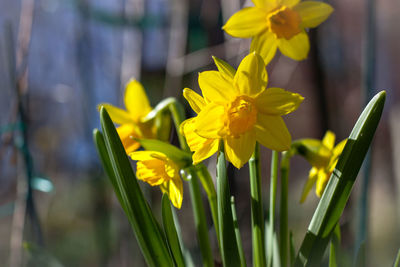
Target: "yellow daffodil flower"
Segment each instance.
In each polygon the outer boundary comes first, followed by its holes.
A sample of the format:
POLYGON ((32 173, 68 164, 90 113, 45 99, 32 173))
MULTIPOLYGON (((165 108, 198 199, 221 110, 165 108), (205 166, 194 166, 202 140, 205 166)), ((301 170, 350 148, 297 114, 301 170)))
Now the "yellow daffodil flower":
POLYGON ((310 171, 308 180, 304 186, 300 202, 304 202, 309 192, 315 183, 316 185, 316 196, 321 197, 323 193, 331 175, 337 163, 339 157, 343 150, 347 140, 345 139, 335 146, 335 135, 332 131, 327 131, 322 141, 313 139, 305 140, 305 147, 308 146, 307 142, 319 142, 319 153, 309 153, 310 157, 305 157, 313 166, 310 171))
POLYGON ((209 157, 218 150, 219 141, 223 140, 227 159, 237 168, 241 168, 250 158, 254 150, 256 141, 273 150, 282 151, 290 149, 291 136, 281 116, 285 115, 297 109, 304 98, 298 94, 289 92, 279 88, 266 88, 268 77, 263 59, 257 53, 251 53, 243 59, 236 72, 229 64, 219 59, 214 58, 218 71, 206 71, 199 73, 198 83, 202 91, 203 97, 188 88, 184 89, 184 96, 188 101, 194 111, 198 113, 197 117, 184 121, 180 130, 185 136, 190 149, 195 152, 192 159, 196 163, 209 157))
POLYGON ((170 159, 164 154, 160 152, 152 151, 137 151, 129 154, 132 159, 138 161, 137 166, 136 175, 138 179, 143 181, 153 186, 160 186, 161 191, 167 193, 172 203, 176 208, 180 209, 182 204, 183 196, 183 186, 182 181, 179 175, 180 168, 170 159))
POLYGON ((127 84, 124 97, 124 101, 126 110, 121 109, 110 104, 103 103, 98 106, 104 106, 111 117, 112 121, 120 125, 117 129, 117 131, 127 154, 136 150, 141 146, 134 138, 146 138, 151 139, 156 138, 156 128, 153 121, 143 122, 142 120, 152 109, 151 107, 145 91, 141 83, 134 79, 131 79, 127 84))
POLYGON ((310 46, 308 36, 304 28, 312 28, 316 27, 328 18, 333 11, 332 7, 326 3, 314 1, 286 0, 253 0, 255 7, 246 7, 234 14, 222 28, 233 37, 246 38, 252 38, 250 52, 255 51, 263 57, 266 65, 268 64, 274 56, 278 48, 284 55, 296 60, 302 60, 306 58, 308 54, 310 46))

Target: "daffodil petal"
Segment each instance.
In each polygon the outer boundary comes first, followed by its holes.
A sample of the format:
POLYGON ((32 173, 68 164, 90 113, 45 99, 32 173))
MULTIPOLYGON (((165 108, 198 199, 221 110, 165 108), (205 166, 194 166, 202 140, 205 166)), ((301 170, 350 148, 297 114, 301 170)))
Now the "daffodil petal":
POLYGON ((330 150, 332 150, 334 146, 335 140, 335 134, 331 131, 328 130, 325 134, 322 140, 322 144, 327 148, 330 150))
POLYGON ((337 144, 333 150, 333 156, 336 157, 340 156, 340 155, 342 152, 346 144, 347 140, 347 139, 343 140, 341 142, 337 144))
POLYGON ((209 104, 197 115, 195 122, 195 132, 199 135, 204 138, 218 139, 220 136, 219 134, 224 127, 223 118, 225 111, 224 106, 220 105, 213 104, 209 104))
POLYGON ((202 110, 201 109, 205 107, 206 103, 203 97, 202 97, 198 94, 192 90, 188 88, 185 88, 183 92, 183 95, 188 102, 192 109, 197 113, 198 113, 202 110))
POLYGON ((240 93, 244 95, 253 96, 258 94, 264 90, 266 86, 268 81, 268 77, 267 73, 263 59, 257 54, 253 52, 246 56, 241 62, 238 68, 234 78, 234 84, 238 89, 240 93))
POLYGON ((227 80, 222 78, 222 77, 218 71, 205 71, 200 73, 199 72, 198 82, 203 94, 204 98, 212 102, 226 102, 233 98, 237 94, 232 84, 227 81, 227 80))
POLYGON ((318 173, 318 177, 316 183, 316 195, 319 197, 321 197, 324 191, 326 186, 329 179, 330 174, 325 172, 323 169, 320 169, 318 173))
POLYGON ((261 8, 267 12, 275 8, 280 4, 278 0, 267 0, 269 1, 263 0, 252 0, 252 1, 256 7, 261 8))
POLYGON ((299 0, 280 0, 281 5, 289 7, 292 7, 296 5, 301 1, 299 0))
POLYGON ((168 195, 171 202, 176 208, 180 209, 182 205, 183 195, 183 186, 182 181, 179 176, 177 178, 171 179, 168 183, 168 195))
POLYGON ((224 78, 228 80, 228 81, 233 80, 236 70, 230 65, 226 62, 221 59, 218 58, 214 56, 211 58, 213 58, 215 65, 216 65, 219 72, 223 77, 224 78))
POLYGON ((222 28, 225 31, 230 35, 234 37, 243 38, 249 38, 254 36, 258 34, 265 29, 266 29, 267 25, 266 21, 267 13, 263 9, 255 7, 246 7, 232 15, 226 23, 222 28))
POLYGON ((151 107, 145 91, 141 83, 134 79, 131 79, 126 86, 124 99, 125 105, 128 111, 134 119, 135 121, 139 121, 141 117, 143 117, 151 111, 151 107))
POLYGON ((318 177, 318 169, 314 167, 310 169, 309 176, 309 177, 303 188, 301 197, 300 202, 301 203, 303 203, 311 190, 313 186, 316 182, 318 177))
POLYGON ((278 43, 278 47, 282 53, 284 55, 295 60, 302 60, 306 59, 310 48, 310 45, 308 36, 304 31, 300 33, 299 33, 289 40, 288 40, 284 38, 280 38, 278 43))
POLYGON ((273 35, 270 31, 266 30, 256 36, 252 39, 250 48, 250 52, 255 52, 259 54, 264 60, 265 65, 267 65, 272 59, 275 56, 278 45, 277 46, 278 42, 274 35, 273 35))
POLYGON ((297 109, 300 104, 304 99, 300 94, 290 92, 280 88, 268 88, 256 97, 256 103, 257 111, 269 115, 276 115, 280 116, 285 115, 292 112, 297 109))
POLYGON ((237 138, 231 137, 227 137, 224 141, 225 150, 227 159, 237 168, 240 169, 244 164, 248 162, 255 148, 256 140, 254 131, 249 131, 237 138))
POLYGON ((111 120, 115 123, 120 124, 133 123, 134 121, 132 117, 128 112, 124 110, 107 103, 101 103, 103 104, 99 104, 98 107, 104 107, 107 111, 110 116, 111 120))
POLYGON ((193 159, 193 164, 197 164, 210 157, 218 151, 219 145, 219 139, 206 139, 202 144, 195 152, 192 157, 193 159))
POLYGON ((151 160, 155 158, 159 159, 163 159, 166 160, 167 158, 168 157, 164 154, 160 152, 156 151, 136 151, 129 154, 132 160, 138 161, 151 160))
POLYGON ((322 2, 312 1, 303 1, 294 7, 293 9, 298 12, 301 18, 302 22, 302 27, 307 28, 311 28, 316 27, 319 25, 328 18, 333 11, 333 8, 328 4, 322 2))
POLYGON ((136 150, 140 147, 140 143, 139 143, 132 138, 134 137, 138 137, 135 131, 135 127, 131 124, 123 124, 117 128, 117 131, 123 145, 127 154, 128 154, 136 150))
POLYGON ((259 114, 255 126, 256 138, 258 142, 259 142, 264 146, 272 150, 281 151, 289 150, 291 143, 291 137, 289 132, 282 118, 278 116, 274 116, 259 114))

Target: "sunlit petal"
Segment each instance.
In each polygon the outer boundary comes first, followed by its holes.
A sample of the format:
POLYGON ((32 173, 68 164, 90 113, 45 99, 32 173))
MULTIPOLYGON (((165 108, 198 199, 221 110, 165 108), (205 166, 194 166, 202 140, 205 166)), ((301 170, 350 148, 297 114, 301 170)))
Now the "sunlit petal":
POLYGON ((278 151, 282 151, 289 150, 291 142, 291 137, 289 132, 282 118, 278 116, 274 116, 259 114, 257 120, 255 127, 256 133, 256 137, 257 141, 261 143, 264 146, 270 149, 278 151))
POLYGON ((135 121, 139 121, 141 117, 145 116, 151 111, 151 107, 145 91, 141 83, 136 80, 132 79, 127 83, 124 99, 125 105, 128 111, 134 119, 135 121))
POLYGON ((128 154, 136 150, 140 147, 140 144, 132 138, 138 138, 135 128, 132 124, 123 124, 117 128, 117 131, 123 145, 127 154, 128 154))
POLYGON ((206 139, 205 142, 203 142, 201 146, 198 147, 198 148, 193 155, 193 164, 197 164, 210 157, 218 151, 219 145, 219 139, 206 139))
POLYGON ((234 78, 234 83, 237 88, 241 94, 250 96, 254 96, 261 92, 267 86, 268 77, 264 62, 262 58, 257 54, 253 52, 246 56, 241 62, 234 78))
POLYGON ((250 52, 255 52, 259 54, 264 60, 265 65, 267 65, 272 59, 275 56, 277 48, 278 41, 270 31, 266 30, 252 38, 250 49, 250 52))
POLYGON ((292 38, 288 40, 284 38, 280 38, 278 43, 278 47, 282 54, 286 56, 295 60, 302 60, 306 59, 310 48, 309 39, 306 33, 303 31, 292 38))
POLYGON ((114 123, 120 124, 133 123, 134 121, 133 117, 128 112, 124 110, 107 103, 103 103, 98 105, 99 109, 100 107, 104 107, 107 111, 111 119, 114 123))
POLYGON ((302 194, 301 196, 300 203, 303 203, 311 190, 313 186, 316 182, 318 177, 318 169, 314 167, 310 170, 309 175, 309 177, 303 188, 302 194))
POLYGON ((302 23, 301 22, 302 27, 307 28, 311 28, 316 27, 328 18, 333 11, 333 8, 328 4, 322 2, 312 1, 303 1, 294 7, 293 9, 298 12, 301 17, 302 23))
POLYGON ((300 2, 300 0, 278 0, 281 4, 282 5, 289 7, 293 7, 294 6, 300 2))
POLYGON ((326 173, 323 169, 320 169, 318 173, 318 176, 316 184, 316 195, 319 197, 321 197, 324 191, 328 181, 330 177, 330 173, 326 173))
POLYGON ((258 34, 262 31, 267 27, 266 19, 267 15, 266 11, 260 8, 254 7, 246 7, 237 12, 229 18, 229 19, 226 23, 222 28, 225 31, 230 35, 235 37, 244 38, 249 38, 254 36, 258 34))
POLYGON ((197 134, 205 138, 210 138, 212 139, 216 138, 220 138, 219 132, 224 128, 223 116, 224 117, 225 110, 224 106, 212 104, 208 104, 198 115, 196 118, 195 131, 197 134))
POLYGON ((171 202, 176 208, 180 209, 182 205, 183 195, 183 186, 182 181, 178 176, 177 178, 171 179, 168 183, 168 195, 171 202))
POLYGON ((325 134, 322 140, 322 144, 330 150, 332 150, 334 146, 335 140, 335 134, 331 131, 328 130, 325 134))
POLYGON ((222 78, 222 77, 218 71, 204 71, 199 74, 198 82, 203 94, 204 98, 212 102, 226 102, 233 98, 237 94, 235 89, 232 84, 227 81, 227 80, 222 78))
POLYGON ((285 115, 292 112, 297 109, 300 104, 304 99, 301 95, 284 90, 280 88, 269 88, 264 91, 259 95, 257 96, 256 101, 257 110, 262 113, 269 115, 276 115, 280 116, 285 115))
POLYGON ((226 156, 229 161, 237 168, 241 168, 244 164, 248 162, 255 148, 256 140, 254 131, 250 131, 237 138, 231 137, 227 137, 224 141, 226 156))
POLYGON ((206 103, 203 97, 198 94, 192 90, 188 88, 185 88, 183 92, 183 95, 188 102, 192 109, 197 113, 198 113, 205 107, 206 103))
POLYGON ((218 58, 214 56, 212 57, 217 68, 221 76, 225 79, 231 82, 233 79, 236 72, 236 70, 230 65, 226 62, 221 59, 218 58))

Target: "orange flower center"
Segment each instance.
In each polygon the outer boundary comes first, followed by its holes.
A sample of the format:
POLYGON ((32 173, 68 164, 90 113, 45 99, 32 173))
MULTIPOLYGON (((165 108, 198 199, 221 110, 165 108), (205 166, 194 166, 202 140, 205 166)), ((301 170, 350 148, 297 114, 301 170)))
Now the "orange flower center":
POLYGON ((301 32, 301 28, 300 26, 301 22, 301 18, 299 14, 291 9, 287 7, 283 6, 270 14, 268 17, 268 25, 270 30, 274 33, 277 38, 284 38, 289 40, 294 36, 301 32))
POLYGON ((253 102, 254 100, 247 96, 238 96, 234 101, 229 104, 227 108, 225 122, 225 126, 227 130, 227 134, 234 137, 238 137, 242 134, 248 131, 252 128, 256 121, 257 117, 257 110, 253 102))

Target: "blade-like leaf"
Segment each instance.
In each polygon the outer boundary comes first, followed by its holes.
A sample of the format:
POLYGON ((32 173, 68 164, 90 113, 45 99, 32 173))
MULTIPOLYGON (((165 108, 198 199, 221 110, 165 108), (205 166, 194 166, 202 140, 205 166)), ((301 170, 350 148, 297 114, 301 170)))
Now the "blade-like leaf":
POLYGON ((175 227, 174 220, 171 208, 171 204, 168 196, 167 193, 164 193, 162 199, 162 214, 163 224, 169 246, 176 264, 179 267, 184 267, 185 265, 177 232, 175 227))
POLYGON ((231 267, 240 266, 239 250, 236 242, 236 238, 235 231, 232 214, 230 198, 231 197, 229 183, 227 175, 226 166, 226 162, 223 143, 221 142, 217 165, 217 191, 218 213, 219 228, 220 238, 219 238, 221 254, 223 265, 231 267))
POLYGON ((164 236, 147 203, 140 188, 135 175, 132 169, 129 161, 114 125, 109 116, 104 106, 100 111, 100 118, 103 131, 105 144, 110 163, 115 181, 113 185, 116 190, 118 196, 119 191, 121 203, 127 215, 133 229, 144 258, 149 266, 172 266, 173 262, 168 249, 164 236))
POLYGON ((141 145, 141 146, 147 150, 152 151, 157 151, 163 153, 177 164, 182 169, 186 167, 191 166, 192 162, 192 154, 168 143, 153 139, 137 139, 137 140, 141 145))
POLYGON ((312 219, 305 237, 301 246, 295 262, 295 266, 319 266, 326 248, 329 242, 332 233, 343 211, 351 192, 354 183, 364 158, 370 145, 381 116, 385 100, 386 92, 382 91, 375 96, 369 103, 360 116, 351 133, 344 149, 332 174, 312 219))

